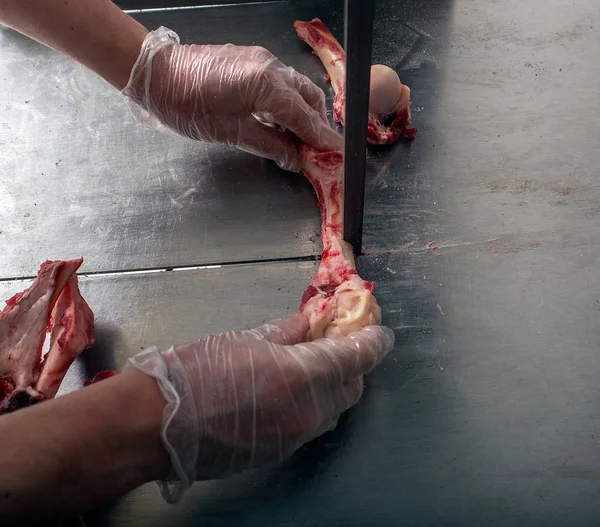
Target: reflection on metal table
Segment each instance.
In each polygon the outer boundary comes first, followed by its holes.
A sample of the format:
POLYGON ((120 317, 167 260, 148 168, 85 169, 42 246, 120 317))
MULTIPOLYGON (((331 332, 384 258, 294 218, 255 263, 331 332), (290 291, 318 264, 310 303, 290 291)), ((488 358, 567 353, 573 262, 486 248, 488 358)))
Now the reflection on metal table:
MULTIPOLYGON (((387 324, 397 332, 396 349, 366 382, 365 396, 332 433, 308 445, 282 466, 222 481, 196 484, 180 506, 167 506, 150 484, 87 516, 86 525, 294 525, 480 525, 487 522, 514 525, 591 525, 599 518, 600 458, 598 420, 600 245, 599 123, 593 110, 600 105, 598 62, 600 16, 595 2, 543 1, 426 0, 414 3, 388 0, 377 3, 372 61, 392 65, 412 91, 416 141, 369 151, 363 241, 367 254, 359 259, 360 274, 379 283, 375 292, 387 324)), ((126 357, 151 344, 165 346, 216 331, 250 326, 297 309, 300 293, 315 272, 315 262, 300 259, 319 254, 317 209, 309 185, 300 178, 224 147, 207 147, 143 129, 132 122, 117 95, 83 69, 4 29, 0 33, 0 81, 10 89, 0 91, 0 245, 0 270, 4 278, 32 275, 43 258, 85 255, 89 272, 209 264, 222 267, 138 274, 88 276, 81 287, 98 317, 99 341, 69 374, 74 387, 85 372, 122 364, 126 357)), ((148 12, 136 15, 147 27, 170 26, 186 41, 263 45, 326 89, 321 66, 292 32, 293 19, 319 17, 341 38, 342 3, 315 0, 148 12)), ((22 281, 0 282, 2 298, 23 286, 22 281)))

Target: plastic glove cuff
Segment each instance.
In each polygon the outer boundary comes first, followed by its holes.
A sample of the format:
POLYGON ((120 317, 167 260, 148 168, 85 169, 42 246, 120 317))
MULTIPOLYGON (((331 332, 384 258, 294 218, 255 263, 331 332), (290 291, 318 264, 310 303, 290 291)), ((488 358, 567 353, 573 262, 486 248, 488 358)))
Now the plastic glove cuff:
POLYGON ((163 356, 156 347, 152 347, 129 359, 126 364, 124 369, 134 368, 156 379, 160 390, 167 403, 163 413, 161 432, 162 442, 170 457, 172 465, 171 474, 167 480, 157 482, 163 497, 168 503, 178 503, 182 498, 185 492, 195 480, 195 465, 198 448, 198 430, 195 406, 188 384, 178 359, 168 367, 163 356), (193 404, 193 408, 188 407, 193 404))
POLYGON ((180 43, 179 36, 173 31, 163 26, 149 33, 144 40, 140 53, 131 71, 129 80, 127 85, 121 92, 125 99, 132 113, 136 120, 155 128, 160 128, 162 125, 161 121, 153 115, 149 107, 149 96, 151 84, 152 72, 152 63, 155 55, 162 49, 167 46, 175 45, 180 43))

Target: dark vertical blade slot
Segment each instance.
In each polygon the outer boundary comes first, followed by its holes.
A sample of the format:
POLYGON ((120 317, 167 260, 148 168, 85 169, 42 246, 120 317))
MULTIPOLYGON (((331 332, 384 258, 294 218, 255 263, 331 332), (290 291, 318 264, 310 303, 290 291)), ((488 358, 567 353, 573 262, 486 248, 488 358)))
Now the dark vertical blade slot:
POLYGON ((345 44, 347 68, 345 92, 346 96, 344 138, 344 239, 353 246, 355 254, 361 254, 365 185, 367 136, 370 75, 374 6, 374 0, 345 0, 345 44))

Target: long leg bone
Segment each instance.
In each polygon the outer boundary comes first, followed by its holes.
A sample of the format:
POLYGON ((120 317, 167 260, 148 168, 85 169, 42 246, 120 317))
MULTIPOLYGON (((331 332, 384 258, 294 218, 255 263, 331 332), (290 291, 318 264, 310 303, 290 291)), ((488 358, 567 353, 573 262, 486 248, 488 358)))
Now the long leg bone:
POLYGON ((361 279, 356 272, 352 249, 343 239, 343 231, 341 207, 343 196, 343 155, 337 151, 321 153, 307 146, 302 146, 302 171, 315 189, 321 212, 323 252, 317 275, 304 293, 300 310, 309 317, 311 341, 322 337, 334 338, 346 335, 367 326, 381 323, 381 311, 372 293, 376 284, 361 279))
MULTIPOLYGON (((368 139, 370 143, 377 144, 394 143, 402 134, 411 140, 416 136, 417 130, 409 127, 412 120, 410 105, 410 89, 401 83, 394 71, 383 65, 374 65, 371 70, 371 100, 368 125, 368 139), (390 122, 389 126, 385 126, 384 122, 390 122)), ((344 125, 345 95, 346 58, 343 48, 320 19, 316 18, 309 22, 297 21, 293 25, 299 37, 310 46, 326 68, 330 80, 335 93, 334 106, 334 119, 338 124, 344 125)))

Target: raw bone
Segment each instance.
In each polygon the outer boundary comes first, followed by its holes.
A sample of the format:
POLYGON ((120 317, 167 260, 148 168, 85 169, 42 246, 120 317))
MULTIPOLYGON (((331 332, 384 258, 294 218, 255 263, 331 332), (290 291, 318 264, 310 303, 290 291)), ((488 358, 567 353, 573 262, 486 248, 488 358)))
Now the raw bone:
POLYGON ((322 238, 323 250, 318 272, 315 278, 303 294, 300 310, 308 316, 310 324, 310 340, 326 337, 331 338, 341 337, 370 325, 377 325, 381 323, 381 311, 372 293, 376 284, 362 280, 356 272, 352 248, 347 242, 343 241, 343 230, 341 205, 343 197, 343 155, 340 151, 319 152, 307 146, 303 146, 301 151, 302 157, 302 171, 315 189, 321 212, 322 238))
MULTIPOLYGON (((345 53, 343 48, 320 19, 316 18, 309 22, 295 21, 294 26, 299 37, 310 46, 326 68, 330 80, 335 93, 334 104, 334 121, 340 124, 344 125, 346 60, 345 53)), ((412 121, 412 116, 410 106, 410 89, 403 84, 399 99, 402 103, 395 111, 394 116, 386 116, 369 114, 368 129, 368 141, 373 144, 382 144, 393 143, 402 135, 413 140, 418 130, 408 127, 412 121), (391 126, 385 126, 381 121, 391 119, 391 126)))
POLYGON ((68 261, 48 261, 43 263, 33 284, 27 289, 8 300, 5 308, 0 314, 0 413, 9 412, 54 396, 70 365, 77 356, 94 342, 94 320, 93 313, 79 292, 76 273, 83 259, 68 261), (49 351, 43 360, 41 356, 47 330, 52 334, 49 351))
POLYGON ((74 273, 68 281, 58 299, 51 316, 50 326, 51 330, 49 351, 45 357, 36 388, 48 398, 55 396, 65 375, 73 361, 80 355, 83 350, 91 346, 95 340, 94 329, 94 314, 79 292, 76 273, 74 273))

